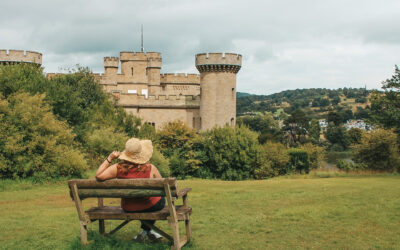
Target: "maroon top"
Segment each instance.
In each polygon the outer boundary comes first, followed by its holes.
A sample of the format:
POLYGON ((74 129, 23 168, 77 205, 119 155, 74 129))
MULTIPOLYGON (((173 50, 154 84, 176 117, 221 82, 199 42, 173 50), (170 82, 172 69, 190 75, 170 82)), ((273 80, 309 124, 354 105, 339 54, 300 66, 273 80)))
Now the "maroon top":
MULTIPOLYGON (((141 198, 121 198, 121 206, 125 211, 129 211, 131 212, 143 210, 150 208, 156 204, 162 197, 145 197, 141 198)), ((122 167, 117 167, 117 179, 127 179, 146 178, 150 178, 151 168, 154 166, 151 164, 143 164, 139 169, 139 166, 129 169, 126 175, 122 167)))

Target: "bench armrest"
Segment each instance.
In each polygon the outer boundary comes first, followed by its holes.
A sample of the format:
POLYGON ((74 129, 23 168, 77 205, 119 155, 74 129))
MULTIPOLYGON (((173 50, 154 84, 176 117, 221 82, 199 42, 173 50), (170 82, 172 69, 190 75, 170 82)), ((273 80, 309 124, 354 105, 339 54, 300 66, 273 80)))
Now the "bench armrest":
POLYGON ((188 192, 192 190, 192 188, 186 188, 182 189, 177 192, 177 196, 178 198, 183 196, 187 194, 188 192))

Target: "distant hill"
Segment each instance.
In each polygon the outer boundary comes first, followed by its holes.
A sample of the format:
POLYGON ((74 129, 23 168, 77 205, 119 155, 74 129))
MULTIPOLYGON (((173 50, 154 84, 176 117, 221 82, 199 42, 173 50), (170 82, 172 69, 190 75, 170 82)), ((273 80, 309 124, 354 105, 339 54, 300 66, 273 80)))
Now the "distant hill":
POLYGON ((289 114, 294 110, 300 108, 304 110, 312 118, 326 118, 328 112, 331 111, 346 112, 350 117, 353 113, 354 118, 361 118, 361 115, 365 117, 368 109, 369 109, 369 98, 371 91, 364 88, 343 88, 335 89, 314 88, 310 89, 304 89, 288 90, 269 95, 252 95, 247 93, 237 92, 237 112, 238 116, 248 114, 253 114, 259 112, 270 112, 274 113, 283 111, 289 114))
POLYGON ((237 92, 236 94, 237 98, 239 98, 247 96, 251 96, 252 94, 247 93, 243 92, 237 92))

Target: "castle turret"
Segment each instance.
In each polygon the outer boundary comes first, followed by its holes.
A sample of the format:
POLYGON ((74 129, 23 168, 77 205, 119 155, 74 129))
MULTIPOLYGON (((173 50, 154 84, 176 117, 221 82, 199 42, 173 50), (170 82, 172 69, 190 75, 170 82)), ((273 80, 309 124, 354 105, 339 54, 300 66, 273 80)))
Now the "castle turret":
POLYGON ((117 83, 117 78, 119 63, 119 58, 117 57, 104 57, 104 69, 105 67, 104 79, 106 79, 107 84, 116 85, 117 83))
POLYGON ((0 64, 8 64, 27 63, 31 63, 35 64, 39 66, 42 64, 42 54, 37 52, 32 51, 14 50, 8 50, 10 51, 4 50, 0 50, 0 64))
POLYGON ((105 74, 108 75, 116 75, 118 72, 119 62, 119 58, 117 57, 104 57, 104 62, 105 74))
POLYGON ((201 130, 205 130, 210 129, 215 126, 224 126, 228 124, 233 127, 236 122, 236 75, 241 67, 242 56, 238 54, 226 53, 204 53, 196 55, 196 67, 200 73, 201 100, 200 103, 200 126, 201 130))

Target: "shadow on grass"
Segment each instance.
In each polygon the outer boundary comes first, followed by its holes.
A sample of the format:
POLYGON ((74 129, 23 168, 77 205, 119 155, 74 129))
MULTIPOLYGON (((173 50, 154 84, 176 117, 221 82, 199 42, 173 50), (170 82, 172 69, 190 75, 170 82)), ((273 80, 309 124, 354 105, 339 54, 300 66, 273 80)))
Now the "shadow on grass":
MULTIPOLYGON (((69 249, 74 249, 91 250, 91 249, 95 250, 100 249, 104 250, 119 249, 157 250, 163 250, 170 249, 171 247, 170 243, 140 243, 129 240, 117 239, 114 235, 105 237, 96 232, 90 232, 89 230, 88 235, 89 245, 81 245, 80 237, 76 237, 74 241, 66 248, 69 249)), ((193 242, 189 242, 181 249, 196 249, 193 242)))

